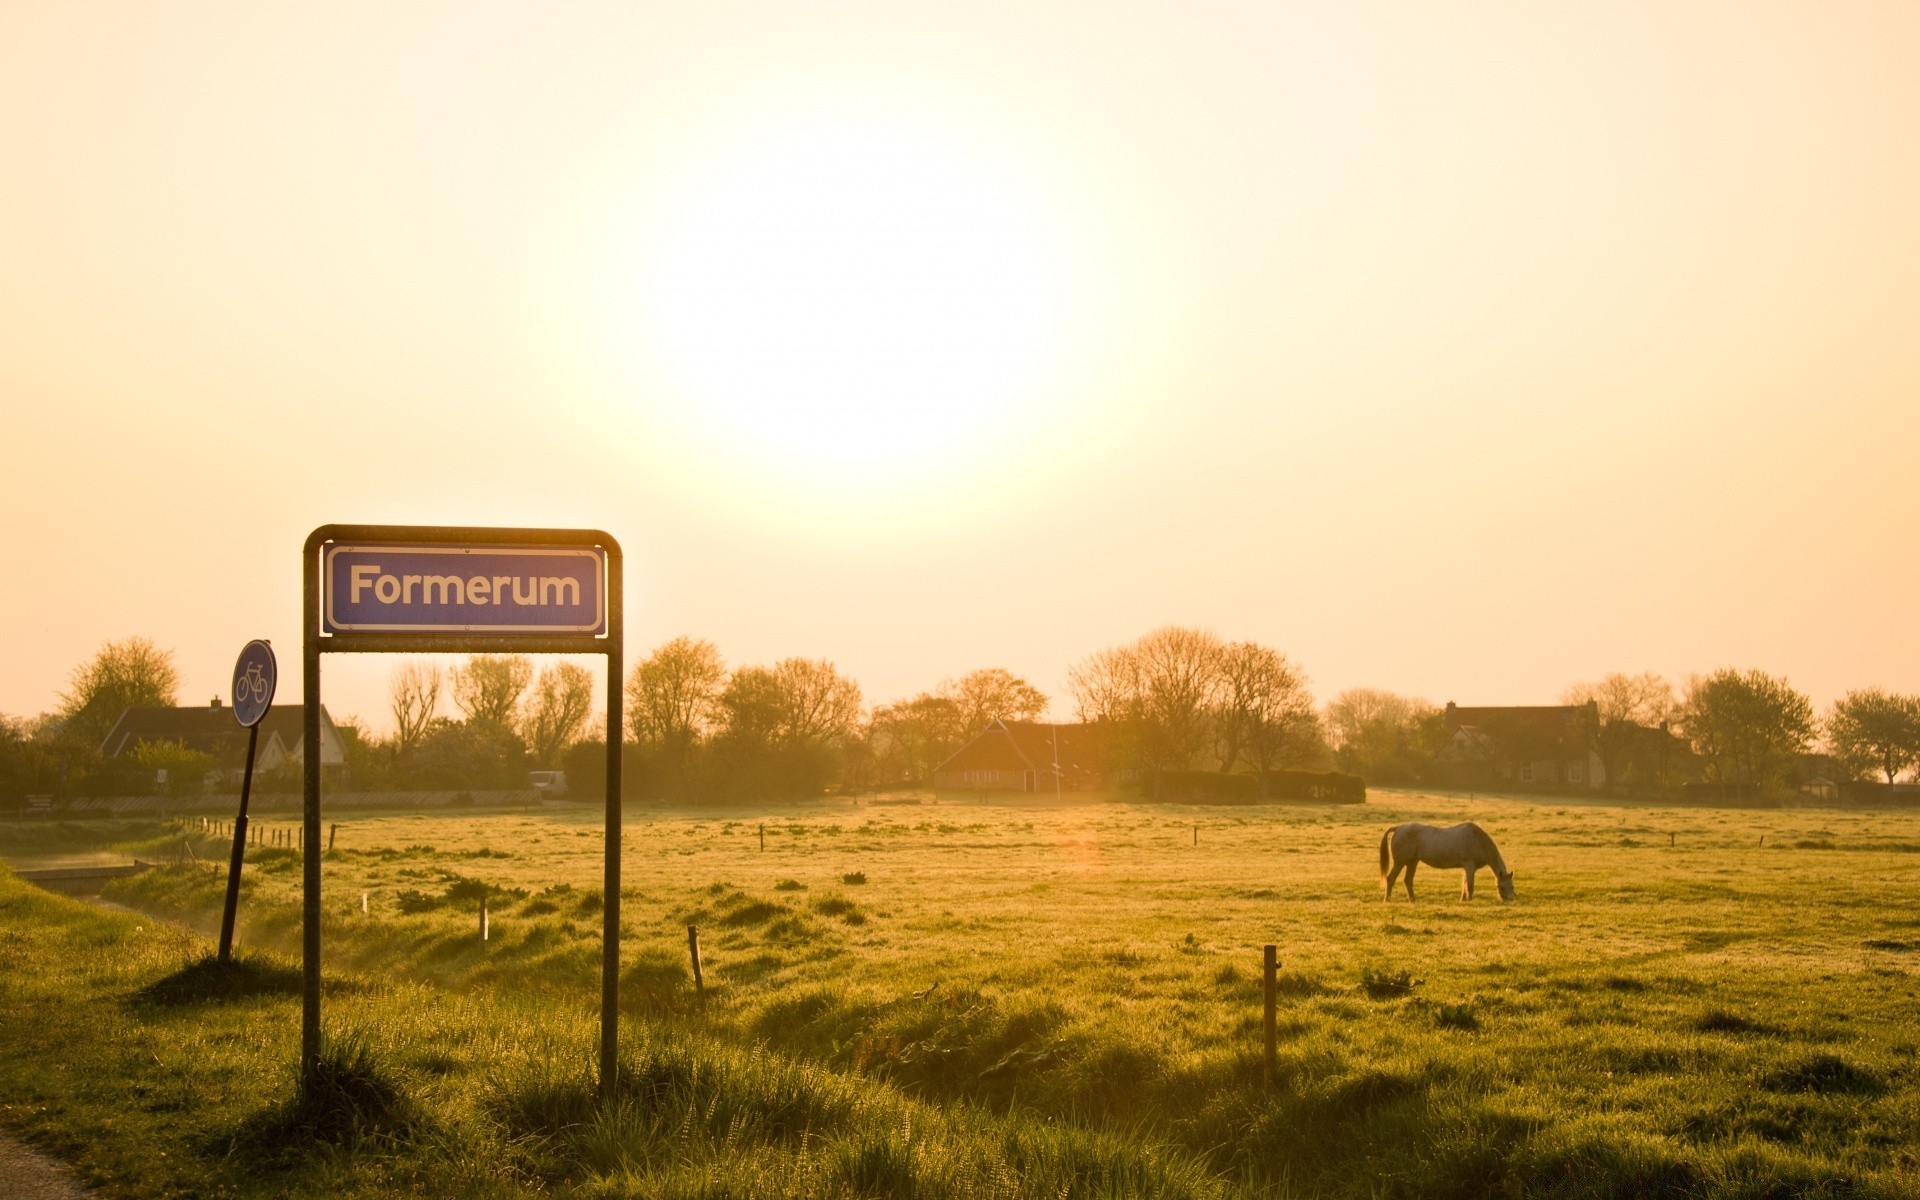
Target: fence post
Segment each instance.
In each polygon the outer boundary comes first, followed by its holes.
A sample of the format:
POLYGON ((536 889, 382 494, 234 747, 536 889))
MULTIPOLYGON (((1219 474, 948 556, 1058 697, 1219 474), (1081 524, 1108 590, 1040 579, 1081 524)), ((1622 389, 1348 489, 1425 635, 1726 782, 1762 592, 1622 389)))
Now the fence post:
POLYGON ((1278 962, 1276 945, 1268 944, 1263 947, 1264 1001, 1264 1079, 1269 1086, 1273 1083, 1277 1070, 1277 976, 1278 962))
POLYGON ((704 989, 703 974, 697 926, 689 924, 687 932, 693 979, 697 994, 703 994, 704 989))
POLYGON ((337 823, 330 824, 327 846, 327 850, 330 854, 333 850, 338 827, 337 823))
POLYGON ((758 834, 759 838, 759 850, 763 852, 765 848, 765 828, 763 823, 759 828, 758 834))
POLYGON ((489 940, 489 911, 487 898, 483 895, 480 900, 479 919, 479 927, 480 939, 483 943, 489 940))

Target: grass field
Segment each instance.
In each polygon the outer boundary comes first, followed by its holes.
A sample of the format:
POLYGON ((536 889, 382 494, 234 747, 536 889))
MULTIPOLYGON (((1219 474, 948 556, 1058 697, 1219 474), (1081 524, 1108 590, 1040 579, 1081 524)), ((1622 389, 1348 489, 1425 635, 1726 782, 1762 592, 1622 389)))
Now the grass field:
MULTIPOLYGON (((299 861, 290 850, 252 851, 242 912, 249 969, 227 977, 192 966, 217 918, 221 884, 212 865, 166 867, 113 884, 108 912, 0 879, 0 1120, 121 1194, 746 1195, 1912 1196, 1920 1192, 1919 832, 1899 813, 1634 808, 1378 793, 1364 808, 910 805, 630 816, 624 864, 625 1058, 619 1102, 605 1111, 592 1101, 602 844, 595 812, 344 817, 324 871, 332 1095, 295 1099, 299 861), (1518 901, 1459 903, 1457 872, 1422 871, 1418 904, 1380 900, 1376 843, 1390 822, 1473 818, 1493 833, 1517 876, 1518 901), (1260 945, 1281 947, 1280 1078, 1265 1087, 1260 1066, 1260 945), (708 989, 692 994, 686 925, 700 927, 708 989), (489 898, 491 939, 476 933, 480 896, 489 898)), ((73 854, 107 846, 171 858, 181 839, 155 821, 0 824, 0 856, 73 854)), ((197 839, 201 859, 225 860, 218 841, 197 839)))

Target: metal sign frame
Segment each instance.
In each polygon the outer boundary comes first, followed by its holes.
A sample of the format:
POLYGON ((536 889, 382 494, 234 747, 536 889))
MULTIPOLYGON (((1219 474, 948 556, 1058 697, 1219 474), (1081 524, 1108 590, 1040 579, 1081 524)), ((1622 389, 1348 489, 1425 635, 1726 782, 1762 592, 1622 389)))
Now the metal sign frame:
POLYGON ((607 661, 607 696, 603 959, 599 1087, 605 1095, 613 1086, 617 1056, 620 912, 621 754, 623 720, 623 561, 619 542, 602 530, 328 524, 312 530, 303 547, 303 774, 304 778, 302 1079, 310 1079, 320 1056, 321 854, 320 662, 324 653, 495 653, 603 655, 607 661), (439 632, 322 632, 321 559, 328 544, 364 542, 416 547, 422 544, 596 549, 605 554, 605 634, 477 632, 454 628, 439 632))

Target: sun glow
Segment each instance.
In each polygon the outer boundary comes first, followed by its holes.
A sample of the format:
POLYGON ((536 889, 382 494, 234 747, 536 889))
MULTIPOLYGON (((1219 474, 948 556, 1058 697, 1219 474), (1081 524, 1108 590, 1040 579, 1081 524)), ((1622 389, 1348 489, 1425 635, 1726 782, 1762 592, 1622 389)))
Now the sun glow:
POLYGON ((627 318, 656 403, 710 464, 723 464, 811 495, 853 495, 950 480, 952 469, 1039 422, 1070 333, 1068 276, 1056 230, 1006 166, 950 130, 861 114, 817 112, 763 126, 704 163, 668 203, 640 263, 627 318))

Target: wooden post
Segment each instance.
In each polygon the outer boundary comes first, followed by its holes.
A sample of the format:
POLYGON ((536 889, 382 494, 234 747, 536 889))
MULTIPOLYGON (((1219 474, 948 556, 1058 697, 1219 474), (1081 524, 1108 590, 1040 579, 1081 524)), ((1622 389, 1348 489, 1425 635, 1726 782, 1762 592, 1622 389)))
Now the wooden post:
POLYGON ((489 935, 489 910, 486 896, 481 896, 479 912, 479 927, 480 939, 483 943, 488 941, 489 935))
POLYGON ((687 928, 688 941, 693 977, 696 993, 703 994, 704 989, 703 974, 697 926, 690 924, 687 928))
POLYGON ((759 849, 763 852, 765 848, 765 829, 764 824, 760 825, 758 834, 759 838, 759 849))
POLYGON ((1268 1086, 1272 1084, 1277 1073, 1277 978, 1278 962, 1276 945, 1268 944, 1263 949, 1264 999, 1264 1078, 1268 1086))
POLYGON ((1676 834, 1670 831, 1670 849, 1676 845, 1676 834))
POLYGON ((338 827, 337 823, 330 824, 327 846, 327 850, 330 854, 333 849, 338 827))
POLYGON ((366 916, 369 912, 369 900, 368 893, 363 891, 361 899, 361 913, 366 916))

